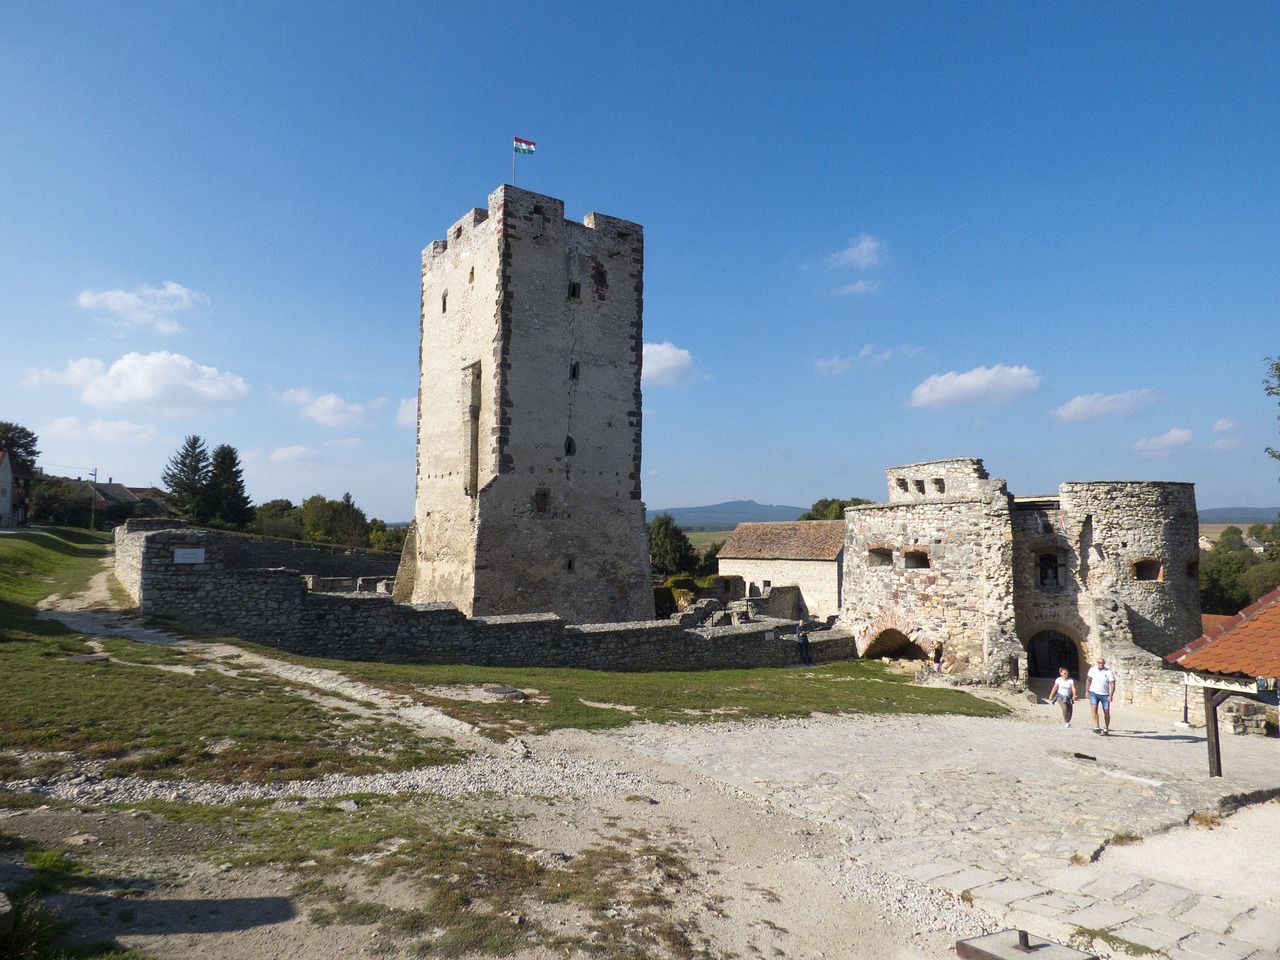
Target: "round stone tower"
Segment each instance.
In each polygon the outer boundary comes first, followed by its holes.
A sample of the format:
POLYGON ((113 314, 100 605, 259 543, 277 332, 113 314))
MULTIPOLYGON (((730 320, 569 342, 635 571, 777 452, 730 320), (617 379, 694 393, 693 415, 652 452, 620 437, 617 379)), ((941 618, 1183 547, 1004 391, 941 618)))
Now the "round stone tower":
POLYGON ((1123 658, 1125 641, 1148 653, 1163 656, 1201 636, 1198 558, 1198 520, 1193 483, 1103 481, 1099 482, 1067 482, 1060 485, 1060 501, 1064 527, 1079 532, 1078 578, 1082 592, 1094 602, 1103 648, 1111 647, 1111 655, 1123 658), (1126 619, 1128 638, 1107 633, 1124 633, 1126 619))

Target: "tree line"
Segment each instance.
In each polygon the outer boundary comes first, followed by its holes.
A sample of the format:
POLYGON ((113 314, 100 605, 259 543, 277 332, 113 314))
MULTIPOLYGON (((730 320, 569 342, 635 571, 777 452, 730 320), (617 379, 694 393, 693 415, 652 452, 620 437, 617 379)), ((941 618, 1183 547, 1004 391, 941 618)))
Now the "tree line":
POLYGON ((150 502, 119 504, 96 509, 83 487, 63 478, 35 473, 39 454, 37 434, 18 424, 0 421, 0 448, 8 450, 16 463, 34 474, 28 506, 28 522, 83 527, 118 524, 131 518, 151 516, 158 507, 166 515, 211 527, 305 541, 400 552, 407 530, 367 516, 347 492, 338 501, 316 494, 296 505, 286 499, 277 499, 255 506, 246 490, 239 453, 231 444, 218 444, 210 453, 202 437, 189 435, 168 462, 161 476, 165 488, 150 502))

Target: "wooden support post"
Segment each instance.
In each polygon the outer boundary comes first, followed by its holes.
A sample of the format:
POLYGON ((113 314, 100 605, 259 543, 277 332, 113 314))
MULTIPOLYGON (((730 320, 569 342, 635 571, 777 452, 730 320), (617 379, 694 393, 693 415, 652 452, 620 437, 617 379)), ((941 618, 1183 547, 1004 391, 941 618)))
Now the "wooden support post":
POLYGON ((1206 686, 1203 691, 1204 695, 1206 728, 1206 732, 1208 748, 1209 774, 1211 778, 1222 776, 1221 758, 1216 700, 1214 695, 1216 691, 1206 686))

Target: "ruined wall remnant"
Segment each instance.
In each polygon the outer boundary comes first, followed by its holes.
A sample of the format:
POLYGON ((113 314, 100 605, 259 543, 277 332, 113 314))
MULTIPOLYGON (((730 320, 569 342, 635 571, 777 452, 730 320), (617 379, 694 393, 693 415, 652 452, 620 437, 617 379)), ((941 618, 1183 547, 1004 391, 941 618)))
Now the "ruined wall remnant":
POLYGON ((1002 481, 989 478, 980 460, 946 460, 888 469, 889 503, 848 509, 842 624, 859 632, 858 650, 874 655, 890 648, 926 653, 939 641, 959 668, 992 676, 1054 677, 1063 665, 1078 679, 1099 655, 1129 679, 1125 699, 1142 689, 1150 700, 1171 700, 1160 657, 1200 636, 1198 577, 1198 526, 1193 484, 1161 482, 1067 482, 1051 497, 1013 497, 1002 481))
POLYGON ((644 512, 640 496, 643 231, 639 224, 591 213, 581 224, 565 220, 562 201, 505 185, 490 196, 488 210, 475 209, 423 252, 417 480, 414 534, 399 574, 411 602, 449 602, 468 615, 552 612, 570 622, 638 621, 654 617, 644 512))

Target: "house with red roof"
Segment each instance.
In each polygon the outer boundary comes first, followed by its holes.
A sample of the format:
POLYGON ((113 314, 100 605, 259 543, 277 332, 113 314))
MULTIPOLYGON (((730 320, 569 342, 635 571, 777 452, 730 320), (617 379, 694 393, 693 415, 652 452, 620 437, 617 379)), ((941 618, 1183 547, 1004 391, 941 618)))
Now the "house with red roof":
POLYGON ((750 522, 739 524, 718 552, 718 573, 723 576, 737 576, 743 578, 748 598, 766 595, 773 587, 794 586, 799 588, 804 615, 820 619, 837 615, 840 610, 842 569, 845 544, 845 526, 843 520, 823 521, 750 522))

